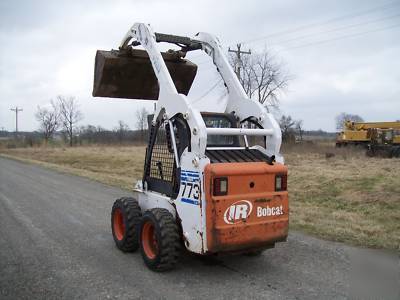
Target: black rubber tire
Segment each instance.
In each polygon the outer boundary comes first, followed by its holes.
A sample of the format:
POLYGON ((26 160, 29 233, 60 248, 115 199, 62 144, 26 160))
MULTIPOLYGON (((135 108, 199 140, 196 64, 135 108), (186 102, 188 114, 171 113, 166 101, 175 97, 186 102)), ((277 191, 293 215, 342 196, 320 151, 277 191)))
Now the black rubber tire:
POLYGON ((386 157, 391 158, 395 157, 395 153, 396 149, 394 148, 392 148, 388 150, 388 156, 386 157))
POLYGON ((366 152, 366 155, 369 157, 374 157, 375 155, 374 151, 372 149, 368 149, 366 152))
POLYGON ((132 252, 136 251, 139 247, 139 228, 142 214, 141 209, 136 199, 129 197, 125 197, 118 199, 114 202, 111 213, 111 224, 112 234, 116 245, 121 251, 126 252, 132 252), (114 231, 114 222, 115 212, 119 209, 122 213, 124 226, 125 226, 124 234, 122 239, 118 239, 114 231))
POLYGON ((396 146, 393 157, 400 158, 400 146, 396 146))
POLYGON ((140 232, 140 248, 143 259, 145 263, 151 270, 159 272, 165 271, 173 269, 179 260, 181 249, 181 240, 178 226, 172 214, 168 210, 160 208, 154 208, 144 213, 141 221, 140 232), (154 227, 154 232, 157 243, 158 250, 154 258, 151 258, 146 255, 143 244, 143 227, 146 222, 150 222, 154 227))

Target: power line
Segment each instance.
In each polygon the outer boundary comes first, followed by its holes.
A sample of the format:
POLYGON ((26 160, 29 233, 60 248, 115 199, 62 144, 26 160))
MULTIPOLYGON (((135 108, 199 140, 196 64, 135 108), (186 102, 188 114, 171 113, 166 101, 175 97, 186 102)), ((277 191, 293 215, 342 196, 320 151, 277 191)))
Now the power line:
POLYGON ((214 90, 222 80, 222 78, 220 78, 209 90, 200 97, 193 101, 192 104, 202 99, 207 96, 210 92, 214 90))
MULTIPOLYGON (((290 42, 307 38, 308 37, 314 36, 326 33, 334 32, 343 30, 360 26, 379 22, 391 19, 400 16, 400 14, 396 14, 386 18, 382 18, 368 21, 349 25, 331 29, 331 30, 322 31, 315 33, 302 36, 296 38, 290 39, 285 40, 271 44, 273 46, 280 46, 284 43, 290 42)), ((285 48, 284 50, 294 49, 306 47, 325 43, 338 40, 355 37, 369 33, 377 32, 378 31, 382 31, 393 28, 398 27, 400 24, 396 24, 391 26, 370 30, 352 34, 342 36, 335 38, 312 42, 301 45, 285 48)), ((203 61, 197 64, 201 65, 209 61, 203 61)))
MULTIPOLYGON (((335 38, 323 40, 298 46, 286 48, 284 50, 303 48, 315 45, 326 43, 333 41, 350 38, 363 35, 366 34, 391 29, 400 26, 400 24, 396 24, 394 25, 376 29, 374 30, 370 30, 353 34, 343 36, 335 38)), ((205 97, 215 89, 222 80, 222 78, 220 78, 209 90, 200 97, 193 101, 192 103, 194 103, 204 98, 205 97)))
POLYGON ((283 49, 283 51, 288 50, 294 49, 303 48, 310 46, 326 43, 333 41, 350 38, 374 32, 383 31, 389 29, 395 28, 400 26, 400 24, 396 24, 391 26, 390 26, 367 31, 361 32, 354 34, 347 35, 335 38, 324 40, 319 41, 311 43, 301 45, 287 48, 283 49))
POLYGON ((318 26, 324 25, 336 22, 342 20, 359 16, 369 14, 378 10, 385 10, 390 8, 390 7, 398 5, 400 3, 397 1, 395 1, 366 10, 351 14, 343 15, 339 17, 333 18, 323 22, 318 22, 305 25, 294 28, 273 33, 264 36, 258 37, 251 39, 242 41, 239 43, 251 43, 267 39, 268 38, 279 35, 280 36, 289 34, 313 27, 318 26))
MULTIPOLYGON (((371 8, 366 10, 360 11, 356 13, 343 15, 320 23, 314 23, 283 31, 278 32, 241 42, 238 44, 245 43, 250 43, 267 39, 269 37, 280 35, 285 35, 312 27, 336 22, 342 20, 372 13, 381 10, 386 10, 399 4, 399 1, 389 2, 389 3, 371 8)), ((386 17, 344 26, 309 34, 275 43, 272 45, 281 45, 281 44, 303 39, 321 34, 335 32, 373 23, 376 23, 395 18, 400 15, 400 14, 397 14, 386 17)), ((301 45, 286 48, 283 50, 295 49, 326 43, 333 41, 350 38, 370 33, 390 29, 400 25, 395 24, 395 25, 357 33, 324 40, 317 41, 301 45)), ((192 59, 200 57, 204 54, 200 54, 192 57, 192 59)), ((200 66, 208 61, 201 61, 199 64, 200 66)), ((236 52, 235 50, 231 50, 228 47, 228 52, 236 52)), ((238 54, 238 61, 240 58, 240 54, 238 54)), ((238 74, 237 70, 234 71, 238 74)))
POLYGON ((280 45, 283 43, 285 43, 303 39, 314 36, 322 34, 334 32, 356 27, 369 24, 376 23, 388 20, 400 16, 400 14, 397 14, 392 16, 364 22, 349 25, 335 28, 329 30, 323 31, 318 32, 305 35, 294 38, 281 41, 272 44, 280 45))

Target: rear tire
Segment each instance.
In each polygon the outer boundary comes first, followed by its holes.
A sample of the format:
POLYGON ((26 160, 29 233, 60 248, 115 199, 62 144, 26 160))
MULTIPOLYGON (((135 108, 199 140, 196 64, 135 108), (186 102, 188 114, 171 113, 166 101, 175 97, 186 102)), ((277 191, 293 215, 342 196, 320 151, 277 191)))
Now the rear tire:
POLYGON ((395 157, 400 158, 400 146, 396 146, 396 148, 395 148, 393 157, 395 157))
POLYGON ((178 261, 181 249, 181 245, 179 229, 173 216, 167 209, 156 208, 144 213, 141 223, 140 230, 140 248, 143 259, 145 263, 151 270, 160 272, 172 269, 178 261))
POLYGON ((371 148, 366 151, 366 155, 369 157, 374 157, 375 155, 375 153, 371 148))
POLYGON ((122 197, 124 198, 117 199, 114 203, 111 214, 111 225, 113 237, 116 245, 121 251, 126 252, 131 252, 136 251, 139 247, 139 227, 142 213, 139 205, 136 199, 129 197, 122 197))

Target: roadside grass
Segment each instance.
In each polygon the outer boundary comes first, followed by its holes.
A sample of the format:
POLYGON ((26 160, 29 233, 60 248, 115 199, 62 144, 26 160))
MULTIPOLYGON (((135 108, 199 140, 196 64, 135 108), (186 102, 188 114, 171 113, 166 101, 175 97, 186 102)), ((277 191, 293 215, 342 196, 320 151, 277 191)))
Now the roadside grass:
POLYGON ((286 162, 289 168, 289 183, 291 218, 291 228, 297 229, 328 239, 367 247, 400 250, 400 159, 371 158, 366 156, 364 150, 358 149, 338 149, 315 145, 303 145, 286 149, 286 162), (335 154, 334 158, 326 158, 326 152, 335 154))
MULTIPOLYGON (((368 158, 362 149, 335 149, 333 144, 323 143, 307 143, 283 148, 289 171, 290 219, 291 229, 298 230, 326 239, 367 247, 400 250, 400 159, 368 158), (335 154, 328 159, 326 153, 335 154)), ((135 182, 142 177, 145 148, 140 146, 89 146, 87 147, 63 148, 59 147, 11 149, 0 149, 1 155, 39 164, 60 171, 90 178, 108 184, 130 190, 135 182)))
POLYGON ((37 164, 63 172, 90 178, 103 183, 119 187, 125 189, 132 189, 133 185, 138 179, 142 177, 145 154, 145 147, 141 146, 89 146, 85 147, 46 147, 30 148, 0 149, 0 155, 18 159, 28 162, 37 164))

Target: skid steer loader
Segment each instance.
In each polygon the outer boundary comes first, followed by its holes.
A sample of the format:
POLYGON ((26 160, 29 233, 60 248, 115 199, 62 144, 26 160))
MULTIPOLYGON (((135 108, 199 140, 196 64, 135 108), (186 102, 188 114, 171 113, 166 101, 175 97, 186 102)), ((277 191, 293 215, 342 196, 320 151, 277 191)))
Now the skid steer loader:
POLYGON ((287 168, 280 153, 281 131, 273 116, 259 103, 248 98, 230 65, 217 37, 207 33, 197 33, 194 38, 155 33, 149 25, 136 22, 126 34, 118 50, 97 51, 96 57, 93 96, 157 100, 155 111, 151 124, 145 158, 143 178, 135 185, 133 197, 120 198, 114 202, 111 214, 111 229, 116 246, 122 251, 129 252, 139 249, 146 265, 154 271, 163 271, 173 268, 177 262, 181 251, 185 249, 198 255, 209 255, 229 253, 257 254, 287 239, 289 214, 287 184, 287 168), (193 100, 187 96, 197 72, 197 66, 183 57, 190 51, 203 51, 210 56, 228 91, 226 105, 218 111, 200 112, 193 104, 193 100), (157 43, 172 43, 181 49, 161 53, 157 43), (262 145, 252 145, 248 142, 256 136, 262 145))

